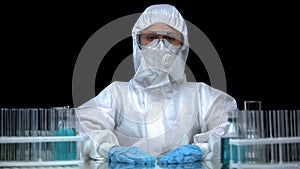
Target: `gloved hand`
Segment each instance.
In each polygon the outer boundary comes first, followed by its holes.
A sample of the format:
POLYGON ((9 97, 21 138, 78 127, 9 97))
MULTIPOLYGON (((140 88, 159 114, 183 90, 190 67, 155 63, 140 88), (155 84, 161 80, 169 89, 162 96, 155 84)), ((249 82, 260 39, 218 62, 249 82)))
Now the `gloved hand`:
POLYGON ((158 163, 158 164, 162 165, 163 164, 184 163, 189 163, 199 161, 203 160, 202 159, 202 154, 201 150, 198 146, 190 144, 186 145, 184 145, 182 146, 176 147, 168 152, 164 154, 157 157, 158 163))
POLYGON ((154 157, 145 152, 141 149, 137 147, 134 146, 130 147, 119 146, 115 146, 111 148, 108 153, 108 158, 109 162, 119 163, 138 164, 149 165, 153 165, 155 164, 155 160, 154 157))

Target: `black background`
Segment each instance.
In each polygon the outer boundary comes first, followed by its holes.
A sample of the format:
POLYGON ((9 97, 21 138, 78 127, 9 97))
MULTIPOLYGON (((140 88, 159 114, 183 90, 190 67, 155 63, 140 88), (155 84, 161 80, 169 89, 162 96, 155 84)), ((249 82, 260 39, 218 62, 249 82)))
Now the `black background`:
MULTIPOLYGON (((80 51, 88 39, 99 29, 106 24, 123 16, 135 13, 141 13, 149 4, 166 3, 175 5, 183 17, 195 25, 209 38, 221 58, 226 75, 227 85, 227 92, 237 100, 239 108, 243 109, 243 100, 261 100, 263 109, 298 109, 300 97, 299 66, 299 25, 299 11, 296 4, 282 3, 263 3, 259 2, 239 3, 220 3, 214 2, 210 4, 201 2, 177 1, 151 1, 142 0, 138 1, 113 1, 102 3, 70 3, 66 4, 58 3, 25 3, 1 4, 1 48, 0 71, 1 82, 0 91, 0 107, 42 107, 72 105, 72 78, 74 66, 80 51)), ((103 67, 98 70, 95 93, 99 92, 111 82, 111 76, 112 68, 120 63, 116 57, 128 56, 132 51, 131 39, 125 39, 122 43, 115 46, 105 57, 112 59, 114 65, 105 65, 104 68, 111 68, 105 72, 103 67)), ((195 64, 192 57, 188 59, 188 64, 197 76, 197 80, 209 83, 205 69, 201 68, 201 63, 195 64)))

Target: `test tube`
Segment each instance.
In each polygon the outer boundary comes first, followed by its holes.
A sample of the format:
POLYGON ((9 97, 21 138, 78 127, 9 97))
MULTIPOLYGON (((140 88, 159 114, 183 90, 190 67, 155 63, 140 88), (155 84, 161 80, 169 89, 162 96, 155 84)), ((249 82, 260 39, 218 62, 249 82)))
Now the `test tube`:
MULTIPOLYGON (((39 114, 38 112, 39 118, 39 135, 44 137, 47 136, 47 121, 48 123, 47 114, 47 110, 43 108, 39 108, 39 114)), ((42 143, 41 144, 41 152, 39 153, 40 157, 39 158, 43 160, 48 160, 47 157, 47 144, 48 143, 44 142, 42 143)))
MULTIPOLYGON (((28 137, 30 136, 30 109, 28 108, 24 108, 23 110, 24 112, 22 114, 22 119, 24 119, 25 136, 28 137)), ((30 143, 25 143, 24 146, 25 151, 24 155, 25 153, 24 159, 25 161, 29 161, 30 159, 30 143)))
MULTIPOLYGON (((271 138, 273 138, 273 124, 272 115, 272 111, 270 110, 267 111, 268 117, 268 125, 269 133, 268 137, 271 138)), ((269 161, 270 163, 274 163, 274 146, 271 144, 269 148, 270 150, 270 157, 269 161)))
MULTIPOLYGON (((244 101, 244 110, 246 110, 247 124, 247 133, 248 131, 247 138, 249 139, 253 139, 260 138, 261 132, 260 126, 263 121, 261 119, 261 101, 251 100, 249 101, 244 101)), ((248 163, 254 163, 261 162, 261 153, 262 149, 265 149, 265 147, 260 145, 248 145, 247 150, 246 158, 248 163)))
MULTIPOLYGON (((285 122, 285 137, 291 137, 290 133, 291 129, 290 128, 290 123, 292 122, 289 122, 289 118, 290 120, 289 116, 290 116, 289 110, 284 110, 285 122)), ((285 145, 286 161, 286 162, 290 162, 291 158, 291 153, 290 155, 291 150, 290 149, 291 145, 292 144, 288 143, 285 145)))
MULTIPOLYGON (((65 128, 66 126, 66 113, 64 108, 59 108, 58 110, 57 108, 58 116, 57 132, 56 135, 59 136, 66 136, 65 128)), ((57 159, 60 160, 65 160, 66 158, 66 152, 68 152, 68 150, 69 146, 68 146, 67 142, 57 142, 57 159)))
MULTIPOLYGON (((19 131, 19 136, 23 137, 24 135, 25 137, 25 121, 24 123, 25 118, 22 117, 24 117, 25 109, 23 108, 19 108, 18 111, 18 115, 19 121, 18 119, 19 131)), ((21 143, 19 144, 20 154, 20 160, 23 161, 25 160, 25 144, 27 143, 21 143)))
MULTIPOLYGON (((279 123, 278 114, 279 110, 275 110, 273 111, 273 115, 274 131, 274 137, 277 138, 279 137, 281 133, 280 132, 279 123)), ((277 164, 280 160, 279 157, 280 149, 279 144, 275 144, 275 161, 277 164)))
MULTIPOLYGON (((38 135, 38 109, 36 108, 31 108, 30 111, 31 116, 30 131, 30 136, 37 137, 38 135)), ((37 143, 31 143, 31 149, 30 147, 31 152, 30 152, 31 154, 30 155, 31 159, 29 160, 34 161, 38 161, 39 144, 37 143)))
MULTIPOLYGON (((285 110, 281 109, 283 110, 279 110, 278 113, 278 128, 280 128, 280 133, 279 137, 287 137, 286 132, 286 121, 285 110)), ((287 154, 287 144, 285 143, 286 144, 281 144, 279 145, 281 149, 281 155, 280 153, 281 158, 281 162, 286 162, 287 160, 288 155, 287 154)))
MULTIPOLYGON (((17 109, 15 108, 11 108, 11 120, 10 118, 11 122, 11 135, 9 136, 16 136, 16 115, 17 109)), ((9 144, 11 145, 11 151, 10 151, 11 153, 10 160, 16 160, 16 145, 18 144, 14 143, 9 144)))
MULTIPOLYGON (((262 130, 261 135, 262 133, 261 138, 268 138, 270 137, 269 122, 269 112, 266 110, 260 110, 263 112, 261 113, 262 117, 261 118, 263 122, 262 121, 261 128, 261 132, 262 130)), ((263 163, 267 163, 270 162, 270 146, 268 143, 266 146, 265 144, 262 150, 263 154, 262 153, 263 158, 262 156, 262 161, 263 163)))
MULTIPOLYGON (((22 124, 21 109, 17 109, 15 110, 16 112, 16 136, 20 136, 19 137, 23 135, 22 131, 23 127, 22 129, 22 124)), ((24 156, 25 155, 21 153, 25 151, 23 149, 22 151, 23 143, 19 143, 17 144, 16 145, 16 160, 19 161, 24 160, 22 159, 24 156)))
MULTIPOLYGON (((296 134, 296 110, 291 110, 290 113, 290 129, 291 129, 290 133, 291 135, 289 136, 294 137, 298 136, 296 134)), ((291 161, 296 161, 297 148, 296 148, 297 143, 293 143, 291 146, 291 161)))
MULTIPOLYGON (((11 109, 7 108, 8 109, 5 109, 6 125, 5 130, 6 128, 6 136, 9 137, 11 136, 11 109)), ((6 144, 6 159, 7 161, 11 161, 12 160, 11 157, 11 143, 7 143, 9 144, 6 144)))
MULTIPOLYGON (((1 108, 0 111, 1 109, 0 120, 0 137, 5 137, 6 135, 6 112, 5 108, 1 108)), ((2 161, 6 161, 6 146, 8 146, 4 143, 0 145, 0 160, 2 161)))
MULTIPOLYGON (((51 136, 50 132, 51 128, 51 109, 47 108, 46 110, 45 108, 46 114, 46 119, 47 117, 46 122, 47 120, 46 126, 47 124, 46 129, 46 136, 51 136)), ((46 158, 49 162, 51 159, 51 142, 47 142, 46 145, 47 146, 46 151, 46 156, 47 156, 46 158)))
MULTIPOLYGON (((265 138, 265 130, 263 130, 265 124, 264 119, 264 111, 259 109, 254 111, 255 117, 255 125, 256 137, 257 139, 261 138, 265 138)), ((255 158, 255 160, 259 163, 265 163, 266 161, 267 152, 266 151, 266 145, 255 145, 256 160, 255 158)))
MULTIPOLYGON (((66 110, 67 114, 65 115, 67 115, 67 119, 66 124, 67 124, 66 129, 66 135, 69 136, 76 136, 75 121, 75 109, 71 108, 66 110)), ((69 160, 75 160, 76 158, 76 143, 77 142, 73 141, 69 143, 69 151, 68 156, 67 154, 69 160)))
MULTIPOLYGON (((55 109, 54 108, 50 108, 49 110, 49 114, 48 118, 50 119, 50 136, 56 136, 57 124, 56 126, 57 122, 57 113, 55 109)), ((50 142, 51 159, 52 161, 57 160, 57 143, 55 142, 50 142)))
MULTIPOLYGON (((297 137, 300 137, 300 122, 299 124, 300 118, 300 110, 297 110, 296 112, 297 126, 297 137)), ((297 161, 300 161, 300 143, 297 143, 297 161)))

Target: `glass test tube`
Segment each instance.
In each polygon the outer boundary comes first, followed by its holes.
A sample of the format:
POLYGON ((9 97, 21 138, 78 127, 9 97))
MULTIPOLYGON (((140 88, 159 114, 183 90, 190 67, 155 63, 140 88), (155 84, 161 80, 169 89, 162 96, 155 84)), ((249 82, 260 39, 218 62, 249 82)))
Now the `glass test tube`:
MULTIPOLYGON (((66 124, 66 115, 65 109, 57 109, 58 115, 57 132, 57 136, 66 136, 65 130, 66 124)), ((60 160, 65 160, 66 158, 66 152, 68 152, 68 148, 67 142, 57 142, 57 159, 60 160)))
MULTIPOLYGON (((25 136, 25 132, 26 126, 25 128, 26 122, 25 116, 26 112, 26 109, 22 108, 21 107, 18 111, 19 115, 18 114, 19 120, 19 127, 20 133, 19 133, 21 137, 24 137, 25 136)), ((21 153, 20 156, 20 160, 23 161, 25 160, 25 147, 27 143, 18 144, 21 146, 19 146, 20 152, 21 153)))
MULTIPOLYGON (((273 126, 273 135, 275 138, 279 137, 278 125, 277 114, 277 110, 273 110, 272 112, 273 126)), ((274 144, 274 162, 277 163, 279 162, 279 146, 278 144, 274 144)))
MULTIPOLYGON (((11 111, 8 107, 7 109, 5 109, 6 125, 6 135, 7 137, 11 136, 11 111)), ((6 159, 7 161, 11 161, 12 160, 11 157, 11 143, 8 143, 6 146, 6 159)))
MULTIPOLYGON (((22 115, 22 119, 24 119, 24 126, 25 132, 24 132, 26 137, 29 137, 30 135, 30 109, 28 108, 24 108, 23 111, 22 115)), ((30 143, 25 143, 24 146, 25 151, 24 155, 25 153, 24 160, 26 161, 30 161, 30 143)))
MULTIPOLYGON (((296 137, 295 132, 296 123, 295 122, 296 118, 295 120, 295 110, 290 110, 289 113, 290 130, 290 137, 296 137)), ((296 143, 293 143, 289 146, 291 146, 290 151, 291 149, 291 154, 290 159, 291 161, 295 161, 296 153, 295 154, 296 150, 296 143)))
MULTIPOLYGON (((11 120, 10 125, 11 125, 10 128, 10 136, 16 136, 16 113, 17 109, 15 108, 11 108, 10 111, 11 116, 10 119, 11 120)), ((16 143, 11 143, 10 146, 10 159, 11 161, 16 160, 16 156, 15 158, 16 152, 16 143)))
MULTIPOLYGON (((290 130, 289 116, 290 116, 289 110, 284 110, 285 127, 284 129, 285 131, 285 137, 291 137, 290 132, 291 128, 290 130)), ((289 143, 285 144, 285 146, 286 162, 290 162, 291 158, 290 149, 291 145, 292 144, 289 143)))
MULTIPOLYGON (((22 123, 22 109, 20 108, 18 109, 16 109, 16 136, 20 137, 25 135, 24 126, 21 125, 25 123, 22 123)), ((24 157, 25 155, 23 154, 25 150, 24 149, 24 143, 17 143, 16 146, 16 160, 19 161, 24 161, 24 157)))
MULTIPOLYGON (((256 139, 261 137, 261 123, 263 122, 261 119, 261 113, 262 115, 261 106, 261 101, 244 101, 244 110, 246 111, 247 125, 247 139, 256 139)), ((246 151, 246 159, 247 163, 255 163, 262 162, 261 154, 262 152, 261 151, 266 147, 262 145, 248 145, 246 151)))
MULTIPOLYGON (((298 110, 296 111, 297 115, 296 113, 297 125, 297 137, 300 137, 300 122, 299 124, 300 118, 300 110, 298 110)), ((297 161, 300 161, 300 143, 297 143, 297 161)))
MULTIPOLYGON (((52 113, 51 109, 47 109, 49 108, 45 109, 46 113, 46 119, 47 117, 46 122, 47 120, 46 127, 46 136, 51 136, 50 132, 51 130, 51 111, 52 113)), ((46 157, 47 156, 46 158, 49 162, 51 159, 51 142, 47 142, 46 145, 46 155, 47 153, 46 157)))
MULTIPOLYGON (((284 128, 285 126, 284 121, 285 123, 284 116, 284 110, 277 110, 277 116, 278 126, 277 124, 278 130, 278 137, 285 137, 285 132, 284 128)), ((286 161, 286 157, 285 144, 280 144, 278 145, 279 147, 279 162, 282 162, 286 161)))
MULTIPOLYGON (((38 135, 38 109, 36 108, 31 108, 30 111, 31 116, 30 116, 31 121, 30 126, 30 136, 32 136, 37 137, 38 135)), ((40 143, 31 143, 30 154, 31 152, 30 156, 30 160, 33 161, 38 161, 39 144, 40 143)))
MULTIPOLYGON (((39 118, 39 136, 45 137, 46 135, 47 137, 47 121, 48 123, 47 114, 47 110, 43 108, 39 108, 39 114, 38 112, 39 118)), ((41 155, 38 157, 44 161, 47 160, 49 160, 47 156, 47 143, 45 142, 43 142, 39 145, 42 146, 38 149, 40 149, 39 155, 41 155)))
MULTIPOLYGON (((50 119, 50 128, 49 126, 50 130, 50 136, 56 136, 57 124, 56 126, 57 122, 57 113, 56 109, 52 108, 50 109, 49 110, 49 114, 48 118, 50 119)), ((50 145, 51 159, 52 161, 57 160, 57 143, 55 142, 51 142, 49 143, 50 145)))
MULTIPOLYGON (((68 137, 69 136, 76 136, 75 121, 75 109, 72 108, 67 110, 67 125, 66 129, 68 131, 66 132, 68 137)), ((77 142, 73 141, 69 143, 69 147, 68 158, 70 160, 75 160, 76 158, 77 153, 76 148, 76 143, 77 142)))
MULTIPOLYGON (((6 135, 6 112, 5 108, 1 108, 0 111, 1 115, 0 113, 0 137, 5 137, 6 135)), ((0 160, 2 161, 6 161, 6 146, 8 146, 4 143, 5 144, 1 144, 0 147, 0 160)))
MULTIPOLYGON (((268 138, 270 137, 269 120, 269 112, 266 110, 261 110, 262 113, 261 114, 262 123, 261 124, 261 138, 268 138)), ((264 145, 262 150, 263 154, 261 155, 263 155, 262 160, 263 163, 268 163, 270 162, 270 158, 271 146, 267 144, 268 145, 264 145)))

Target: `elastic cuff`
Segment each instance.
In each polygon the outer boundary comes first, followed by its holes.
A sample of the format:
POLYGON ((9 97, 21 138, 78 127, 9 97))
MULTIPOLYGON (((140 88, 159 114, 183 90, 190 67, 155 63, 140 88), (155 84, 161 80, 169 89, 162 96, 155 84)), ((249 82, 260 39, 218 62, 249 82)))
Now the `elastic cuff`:
POLYGON ((209 147, 208 143, 195 143, 195 146, 196 144, 199 148, 200 147, 202 154, 202 159, 204 159, 210 151, 210 147, 209 147))

